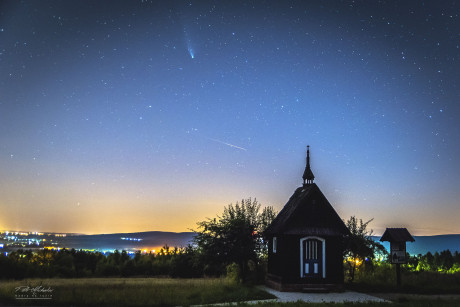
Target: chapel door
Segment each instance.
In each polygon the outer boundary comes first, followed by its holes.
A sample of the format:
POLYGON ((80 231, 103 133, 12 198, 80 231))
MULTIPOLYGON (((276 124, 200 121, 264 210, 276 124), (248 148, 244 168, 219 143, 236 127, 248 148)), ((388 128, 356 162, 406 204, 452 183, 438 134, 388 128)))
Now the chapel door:
POLYGON ((304 269, 304 277, 318 277, 322 276, 322 246, 323 242, 319 240, 315 239, 308 239, 303 241, 304 269))

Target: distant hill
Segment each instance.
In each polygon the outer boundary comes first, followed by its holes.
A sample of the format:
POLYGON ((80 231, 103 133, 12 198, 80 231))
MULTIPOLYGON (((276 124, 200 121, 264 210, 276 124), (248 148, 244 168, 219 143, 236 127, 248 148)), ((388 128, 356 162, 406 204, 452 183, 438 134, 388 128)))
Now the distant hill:
MULTIPOLYGON (((166 244, 171 247, 184 247, 191 243, 194 233, 192 232, 183 232, 179 233, 156 231, 148 232, 126 233, 91 235, 72 235, 68 234, 67 237, 59 238, 59 246, 62 247, 80 249, 92 249, 101 251, 106 250, 129 250, 158 249, 166 244)), ((415 242, 407 242, 407 252, 413 255, 425 254, 429 251, 434 254, 436 252, 440 252, 447 249, 452 252, 456 251, 460 251, 460 234, 452 235, 422 236, 414 236, 415 242)), ((390 246, 389 242, 382 242, 386 249, 389 250, 390 246)), ((374 236, 373 239, 379 242, 380 236, 374 236)))
MULTIPOLYGON (((407 252, 412 255, 425 254, 429 251, 434 254, 436 252, 440 252, 444 250, 449 250, 452 252, 456 251, 460 252, 460 234, 453 234, 451 235, 422 236, 413 236, 416 242, 407 242, 406 246, 407 252)), ((390 248, 389 242, 381 242, 385 247, 388 251, 390 248)), ((380 236, 374 236, 373 239, 379 242, 380 236)))
POLYGON ((192 232, 184 232, 180 233, 156 231, 152 231, 148 232, 126 233, 90 235, 68 235, 58 240, 60 248, 61 247, 80 249, 92 249, 101 251, 106 250, 129 250, 158 249, 166 244, 171 247, 184 247, 191 243, 194 233, 192 232))

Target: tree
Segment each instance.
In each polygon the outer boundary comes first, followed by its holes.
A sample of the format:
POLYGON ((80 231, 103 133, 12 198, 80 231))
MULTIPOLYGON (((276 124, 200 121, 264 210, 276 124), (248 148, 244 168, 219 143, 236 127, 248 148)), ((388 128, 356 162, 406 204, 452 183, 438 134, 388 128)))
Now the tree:
POLYGON ((439 255, 439 260, 440 264, 438 266, 438 270, 447 271, 453 266, 454 262, 454 258, 450 250, 443 250, 445 251, 441 251, 439 255))
POLYGON ((350 231, 351 234, 347 241, 346 247, 344 251, 344 257, 348 265, 349 281, 351 282, 354 280, 356 268, 362 264, 366 260, 373 260, 377 254, 386 254, 386 250, 382 244, 373 240, 372 238, 373 230, 367 230, 367 227, 373 219, 363 222, 361 218, 359 221, 355 216, 351 216, 349 220, 345 222, 347 227, 350 231))
POLYGON ((260 212, 261 206, 256 199, 243 199, 243 200, 235 205, 231 204, 224 208, 222 216, 204 221, 197 223, 199 231, 195 231, 196 235, 194 241, 200 254, 202 261, 205 265, 205 274, 214 275, 223 274, 227 265, 234 263, 238 265, 241 273, 244 278, 248 272, 248 265, 257 264, 267 255, 267 247, 262 235, 264 231, 272 221, 276 215, 272 207, 264 207, 260 212))

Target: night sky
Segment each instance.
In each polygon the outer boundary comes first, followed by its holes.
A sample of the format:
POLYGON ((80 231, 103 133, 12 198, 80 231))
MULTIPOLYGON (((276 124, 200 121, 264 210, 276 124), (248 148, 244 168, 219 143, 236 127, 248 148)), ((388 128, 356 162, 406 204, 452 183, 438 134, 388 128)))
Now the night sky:
POLYGON ((415 235, 460 233, 460 87, 460 4, 455 1, 418 1, 6 1, 0 3, 0 229, 89 233, 133 232, 154 230, 185 231, 196 227, 196 222, 220 213, 225 205, 250 197, 280 210, 302 181, 307 145, 311 146, 311 163, 317 184, 344 220, 353 215, 365 219, 376 218, 370 225, 379 235, 387 227, 406 227, 415 235))

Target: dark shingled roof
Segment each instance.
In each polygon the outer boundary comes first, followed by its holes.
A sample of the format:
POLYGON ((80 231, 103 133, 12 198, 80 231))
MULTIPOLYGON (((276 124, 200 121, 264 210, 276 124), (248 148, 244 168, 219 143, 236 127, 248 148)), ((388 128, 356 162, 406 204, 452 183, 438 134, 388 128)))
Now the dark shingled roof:
POLYGON ((264 232, 269 235, 281 234, 304 235, 333 236, 340 236, 349 235, 350 233, 347 227, 320 190, 317 185, 313 184, 307 184, 297 189, 266 231, 264 232))
POLYGON ((400 242, 404 242, 409 241, 414 242, 415 240, 411 235, 406 228, 387 228, 381 238, 380 241, 400 242))

